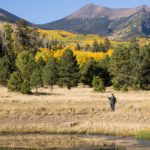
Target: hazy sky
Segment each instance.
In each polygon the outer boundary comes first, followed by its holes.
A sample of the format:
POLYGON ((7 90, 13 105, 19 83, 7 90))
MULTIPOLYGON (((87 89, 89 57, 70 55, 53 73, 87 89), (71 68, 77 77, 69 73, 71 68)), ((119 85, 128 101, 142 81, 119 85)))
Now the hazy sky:
POLYGON ((0 8, 4 9, 12 13, 29 21, 35 23, 45 23, 59 19, 64 17, 77 10, 81 7, 89 3, 94 3, 103 6, 105 6, 113 8, 122 8, 133 7, 141 5, 146 5, 150 6, 150 0, 0 0, 0 8))

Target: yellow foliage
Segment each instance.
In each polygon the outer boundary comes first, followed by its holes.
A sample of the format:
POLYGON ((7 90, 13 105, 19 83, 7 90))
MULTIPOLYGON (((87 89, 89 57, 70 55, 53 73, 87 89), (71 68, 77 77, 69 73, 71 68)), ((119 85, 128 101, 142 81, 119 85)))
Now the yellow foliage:
POLYGON ((38 32, 42 35, 46 35, 47 36, 49 40, 55 39, 62 40, 64 38, 68 38, 73 37, 76 35, 74 34, 73 33, 62 30, 43 30, 39 29, 38 32))
MULTIPOLYGON (((99 52, 95 52, 85 51, 76 50, 76 44, 79 43, 80 43, 81 46, 85 46, 87 44, 92 45, 94 40, 97 40, 97 42, 104 42, 104 38, 103 38, 98 35, 86 34, 88 35, 78 34, 73 34, 73 33, 61 30, 43 30, 39 29, 38 32, 39 32, 41 36, 48 36, 46 37, 50 40, 55 39, 59 40, 63 42, 67 45, 65 48, 53 51, 54 50, 49 50, 45 48, 40 48, 38 53, 37 53, 35 58, 36 60, 36 61, 40 58, 42 58, 46 63, 50 57, 54 57, 58 59, 59 59, 67 48, 71 49, 76 57, 79 64, 81 64, 85 62, 89 59, 92 58, 98 61, 103 59, 107 56, 111 56, 113 52, 113 50, 111 49, 106 53, 99 52)), ((118 43, 119 42, 111 41, 110 41, 112 45, 117 45, 118 43)))
POLYGON ((47 62, 49 58, 54 56, 54 51, 51 51, 45 48, 41 48, 40 48, 38 53, 37 51, 35 58, 36 62, 41 58, 46 62, 47 62))
MULTIPOLYGON (((96 53, 88 51, 83 51, 72 49, 73 53, 75 54, 73 55, 76 55, 77 60, 79 64, 82 64, 88 60, 88 59, 92 58, 98 61, 103 59, 107 56, 111 56, 113 51, 111 48, 107 53, 99 52, 94 52, 96 53)), ((69 47, 59 50, 54 51, 46 49, 47 48, 40 48, 38 53, 36 54, 35 59, 37 62, 41 57, 46 63, 50 57, 55 57, 56 59, 60 59, 60 58, 66 49, 69 48, 71 49, 72 48, 69 47)), ((73 45, 72 46, 73 48, 73 45)))
POLYGON ((105 59, 104 58, 108 55, 106 53, 98 52, 95 53, 91 52, 87 51, 89 52, 85 51, 87 52, 84 51, 74 50, 73 51, 76 56, 77 60, 79 64, 83 64, 85 62, 89 59, 92 58, 98 61, 99 60, 105 59))
POLYGON ((141 46, 150 44, 150 38, 140 38, 139 41, 139 43, 141 46))
POLYGON ((81 34, 76 34, 69 32, 61 30, 45 30, 39 29, 38 31, 42 37, 43 36, 45 35, 49 40, 55 39, 60 40, 63 42, 65 42, 65 43, 70 45, 71 44, 81 43, 79 44, 84 45, 88 44, 92 45, 93 41, 95 40, 99 42, 103 42, 104 40, 104 38, 99 36, 100 35, 89 34, 85 35, 81 34))
POLYGON ((107 56, 112 56, 113 50, 114 49, 109 49, 107 53, 109 55, 107 56))

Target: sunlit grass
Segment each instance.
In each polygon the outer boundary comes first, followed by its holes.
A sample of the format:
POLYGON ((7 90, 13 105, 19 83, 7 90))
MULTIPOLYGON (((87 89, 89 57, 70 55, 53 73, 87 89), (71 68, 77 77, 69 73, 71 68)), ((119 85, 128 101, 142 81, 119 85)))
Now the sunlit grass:
POLYGON ((136 138, 140 140, 150 140, 150 128, 149 130, 145 130, 137 132, 135 135, 136 138))
POLYGON ((105 93, 97 93, 91 88, 79 86, 78 88, 74 88, 70 90, 63 88, 59 88, 56 86, 54 86, 54 90, 50 93, 49 88, 40 88, 39 91, 42 95, 23 95, 19 93, 8 92, 7 88, 0 87, 0 133, 6 134, 7 133, 59 133, 68 134, 72 133, 81 134, 104 134, 109 135, 130 136, 134 136, 142 138, 149 139, 149 132, 139 132, 145 129, 150 129, 150 120, 149 116, 150 112, 150 101, 149 103, 150 93, 147 91, 138 91, 118 92, 112 91, 112 88, 107 88, 105 93), (108 100, 108 96, 113 92, 117 98, 116 110, 115 112, 111 112, 108 100))

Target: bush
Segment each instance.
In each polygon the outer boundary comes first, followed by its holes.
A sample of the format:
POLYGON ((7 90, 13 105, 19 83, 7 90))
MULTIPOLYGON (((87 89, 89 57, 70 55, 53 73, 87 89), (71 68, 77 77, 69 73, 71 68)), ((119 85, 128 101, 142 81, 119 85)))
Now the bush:
POLYGON ((93 78, 92 84, 95 91, 100 92, 104 92, 106 88, 105 88, 104 84, 103 79, 98 76, 97 76, 93 78))
POLYGON ((21 86, 22 82, 21 75, 19 71, 16 71, 12 73, 9 80, 8 81, 8 89, 12 90, 13 91, 20 91, 21 90, 21 86))
POLYGON ((9 57, 3 57, 1 58, 0 59, 0 85, 6 86, 7 84, 7 80, 9 79, 11 72, 12 74, 12 69, 11 65, 12 65, 9 59, 7 58, 9 57))
POLYGON ((21 93, 26 94, 31 94, 31 92, 30 83, 26 80, 24 80, 21 86, 21 93))
POLYGON ((114 78, 112 81, 113 89, 119 91, 120 91, 121 87, 122 87, 121 83, 118 79, 114 78))
POLYGON ((125 86, 124 84, 121 88, 122 91, 127 92, 128 91, 128 87, 126 83, 125 86))

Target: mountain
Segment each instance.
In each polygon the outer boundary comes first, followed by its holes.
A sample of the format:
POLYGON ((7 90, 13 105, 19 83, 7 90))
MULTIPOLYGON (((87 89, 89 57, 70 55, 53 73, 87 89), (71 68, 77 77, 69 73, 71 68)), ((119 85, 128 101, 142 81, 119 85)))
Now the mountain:
POLYGON ((111 22, 109 25, 109 29, 110 27, 113 31, 112 36, 115 37, 123 39, 127 39, 136 35, 149 36, 150 34, 150 11, 148 7, 139 7, 138 11, 132 15, 131 15, 127 17, 121 18, 111 22))
POLYGON ((23 19, 12 14, 5 10, 0 8, 0 22, 5 22, 12 23, 16 23, 20 20, 23 20, 29 25, 33 24, 23 19))
POLYGON ((72 14, 64 18, 50 23, 45 24, 38 26, 44 29, 53 30, 53 29, 70 31, 70 32, 86 34, 96 34, 105 35, 116 38, 129 38, 136 35, 150 35, 150 29, 149 25, 150 21, 150 7, 148 7, 144 5, 138 7, 132 8, 114 9, 106 7, 99 6, 94 4, 88 4, 72 14))
MULTIPOLYGON (((93 4, 88 4, 83 7, 70 15, 66 17, 56 21, 40 25, 35 25, 38 27, 43 29, 52 30, 64 30, 69 31, 74 33, 89 34, 97 34, 101 35, 108 36, 113 39, 128 39, 133 37, 137 35, 144 36, 150 36, 150 7, 143 5, 138 7, 132 8, 126 8, 116 9, 100 6, 93 4)), ((5 22, 16 23, 16 22, 22 18, 20 18, 2 9, 0 9, 0 22, 5 22)), ((33 24, 23 19, 28 25, 33 25, 33 24)))

